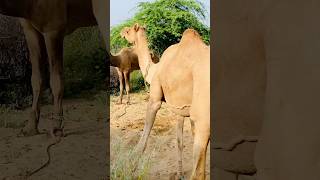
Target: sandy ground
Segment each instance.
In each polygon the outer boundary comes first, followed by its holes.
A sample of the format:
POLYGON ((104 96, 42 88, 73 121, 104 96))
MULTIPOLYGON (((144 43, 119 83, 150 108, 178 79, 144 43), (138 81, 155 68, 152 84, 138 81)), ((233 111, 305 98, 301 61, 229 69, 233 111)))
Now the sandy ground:
MULTIPOLYGON (((151 153, 149 174, 147 179, 168 179, 172 178, 177 168, 176 130, 176 115, 169 111, 165 103, 163 103, 162 107, 158 112, 148 143, 146 154, 151 153)), ((111 116, 110 118, 111 144, 117 143, 121 143, 129 147, 135 146, 143 129, 146 109, 147 103, 146 99, 147 93, 131 94, 131 105, 127 106, 123 105, 117 105, 116 102, 118 97, 111 97, 111 116)), ((190 128, 190 122, 188 118, 185 120, 184 131, 183 167, 187 178, 190 176, 192 168, 192 152, 193 140, 190 128)), ((207 155, 207 179, 209 179, 210 173, 210 156, 209 145, 207 155)), ((113 156, 117 153, 111 148, 111 164, 116 163, 113 156)))
MULTIPOLYGON (((62 141, 51 148, 51 163, 46 167, 28 179, 36 180, 51 179, 71 180, 74 179, 107 179, 107 169, 108 165, 107 158, 107 122, 106 107, 100 100, 77 99, 75 100, 64 100, 65 130, 66 137, 63 138, 62 141)), ((16 137, 23 123, 28 117, 30 109, 24 111, 4 112, 0 113, 0 123, 2 124, 0 130, 0 180, 6 179, 7 180, 25 179, 24 175, 29 171, 33 170, 41 166, 47 160, 46 151, 46 146, 54 140, 47 135, 43 134, 30 137, 16 137), (9 128, 3 128, 4 123, 9 128)), ((41 108, 41 117, 39 126, 40 131, 44 132, 48 125, 49 118, 51 113, 51 106, 47 105, 41 108)))
MULTIPOLYGON (((64 100, 65 130, 66 137, 64 137, 60 143, 51 148, 51 163, 43 169, 29 178, 33 180, 52 179, 96 179, 106 179, 107 169, 109 164, 107 161, 107 127, 108 125, 107 120, 106 107, 102 102, 101 98, 95 98, 90 100, 86 99, 80 99, 64 100)), ((0 180, 11 180, 22 179, 25 174, 39 167, 47 160, 46 153, 46 146, 51 143, 52 139, 45 134, 29 137, 17 137, 18 132, 29 116, 30 108, 23 111, 10 111, 0 113, 0 180), (7 128, 2 127, 6 125, 7 128)), ((144 179, 168 179, 172 178, 177 168, 177 163, 176 134, 175 128, 176 122, 176 116, 168 110, 165 103, 164 103, 156 118, 155 124, 152 130, 145 155, 150 156, 149 168, 144 179)), ((110 129, 111 147, 115 144, 130 148, 135 147, 143 128, 147 101, 145 99, 148 94, 142 93, 131 95, 131 106, 116 105, 117 97, 112 96, 110 106, 110 129)), ((189 119, 186 119, 184 130, 184 141, 183 164, 186 177, 190 176, 192 165, 192 148, 193 140, 190 129, 189 119)), ((40 131, 43 132, 47 129, 52 107, 51 105, 46 105, 41 108, 40 131)), ((207 156, 207 179, 209 179, 210 171, 209 166, 210 160, 210 153, 208 149, 207 156)), ((110 157, 112 161, 116 159, 116 151, 111 148, 110 157)), ((115 163, 111 161, 111 165, 115 163)))

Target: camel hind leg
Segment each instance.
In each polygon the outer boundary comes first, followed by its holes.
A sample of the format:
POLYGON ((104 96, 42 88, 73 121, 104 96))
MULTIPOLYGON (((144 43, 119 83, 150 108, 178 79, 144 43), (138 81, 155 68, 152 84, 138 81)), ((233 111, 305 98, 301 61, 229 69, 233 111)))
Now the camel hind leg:
POLYGON ((126 71, 122 74, 124 74, 125 83, 127 96, 127 104, 130 104, 130 72, 126 71))
POLYGON ((181 116, 178 118, 176 130, 177 132, 177 147, 178 165, 177 174, 179 179, 184 179, 183 168, 183 136, 184 118, 186 117, 181 116))
POLYGON ((55 133, 62 133, 63 125, 62 126, 63 116, 63 111, 62 102, 64 86, 63 81, 63 31, 53 31, 55 32, 51 32, 44 34, 47 50, 50 68, 50 84, 52 91, 54 103, 53 106, 53 114, 51 122, 51 129, 50 131, 52 136, 58 135, 55 133))
POLYGON ((116 68, 118 74, 119 80, 119 89, 120 87, 119 97, 118 104, 122 104, 123 94, 124 85, 123 78, 124 80, 124 76, 122 72, 119 68, 116 68))
POLYGON ((31 62, 32 66, 32 74, 31 79, 33 95, 32 108, 31 112, 30 117, 26 126, 22 130, 22 135, 29 136, 34 135, 39 133, 37 128, 38 126, 40 115, 39 99, 41 94, 43 82, 43 76, 42 67, 47 56, 45 46, 44 40, 42 36, 28 21, 24 19, 20 19, 20 22, 23 28, 27 43, 29 52, 29 58, 31 62))

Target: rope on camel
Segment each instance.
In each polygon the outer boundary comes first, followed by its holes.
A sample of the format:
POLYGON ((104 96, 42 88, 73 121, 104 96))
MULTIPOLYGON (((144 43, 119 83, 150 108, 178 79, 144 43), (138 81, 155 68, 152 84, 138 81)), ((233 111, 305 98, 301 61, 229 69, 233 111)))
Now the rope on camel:
POLYGON ((123 116, 128 112, 126 111, 128 106, 129 105, 125 104, 123 110, 124 108, 124 113, 121 114, 117 116, 117 120, 118 119, 123 116))
POLYGON ((61 142, 62 136, 58 136, 54 142, 49 144, 48 146, 47 144, 46 151, 47 157, 47 161, 42 165, 38 168, 28 173, 27 172, 27 177, 31 177, 33 175, 37 173, 41 170, 48 166, 50 164, 51 158, 50 151, 51 147, 52 147, 57 144, 61 142))
MULTIPOLYGON (((54 146, 61 142, 62 138, 63 137, 64 137, 63 129, 64 125, 63 126, 64 120, 65 118, 62 116, 57 117, 60 119, 62 118, 62 125, 61 123, 60 127, 62 131, 62 134, 60 134, 56 136, 54 134, 55 141, 47 145, 46 150, 47 157, 47 161, 42 165, 38 168, 28 173, 27 172, 27 177, 30 177, 46 167, 50 164, 51 158, 50 149, 54 146)), ((52 118, 54 119, 55 117, 53 116, 52 118)))

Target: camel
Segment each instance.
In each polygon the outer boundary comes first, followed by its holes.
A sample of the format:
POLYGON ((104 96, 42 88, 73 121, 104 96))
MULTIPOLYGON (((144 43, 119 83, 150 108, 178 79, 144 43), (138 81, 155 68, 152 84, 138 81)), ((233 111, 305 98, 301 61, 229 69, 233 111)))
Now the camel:
MULTIPOLYGON (((119 77, 120 91, 120 95, 119 99, 118 104, 122 104, 123 90, 124 87, 125 87, 126 91, 127 95, 127 104, 130 104, 130 95, 129 97, 130 89, 130 73, 135 70, 140 70, 139 62, 138 57, 136 53, 134 48, 122 48, 119 53, 115 55, 110 54, 110 66, 116 67, 117 72, 119 77), (123 85, 125 81, 125 86, 123 85), (124 82, 123 83, 123 78, 124 80, 124 82)), ((152 62, 156 63, 159 62, 159 58, 151 51, 150 53, 152 58, 152 62)), ((145 82, 145 87, 147 87, 146 83, 145 82)))
POLYGON ((213 152, 214 165, 225 172, 213 173, 214 179, 221 180, 227 179, 234 180, 241 179, 230 170, 250 170, 250 173, 256 173, 256 180, 299 180, 303 179, 314 180, 320 179, 320 146, 319 135, 320 120, 319 108, 320 96, 319 92, 320 88, 319 79, 320 75, 319 62, 320 53, 319 48, 320 41, 317 37, 320 33, 320 23, 315 23, 320 15, 319 7, 320 1, 265 0, 258 2, 248 1, 244 2, 229 0, 221 0, 215 4, 213 20, 215 29, 215 42, 213 68, 213 85, 214 99, 213 104, 214 114, 213 139, 222 142, 227 142, 237 136, 258 136, 258 141, 254 143, 244 142, 237 147, 233 151, 217 154, 218 150, 213 152), (236 152, 240 156, 232 155, 236 152))
POLYGON ((124 48, 120 50, 120 52, 116 55, 114 55, 110 54, 110 65, 116 67, 117 72, 119 77, 120 87, 120 91, 119 104, 122 104, 123 90, 124 84, 123 80, 124 78, 127 97, 127 104, 131 103, 130 102, 130 95, 129 97, 130 89, 130 73, 134 70, 139 70, 138 58, 136 54, 134 53, 134 49, 130 48, 124 48))
POLYGON ((50 84, 54 101, 51 130, 50 131, 53 136, 58 130, 60 133, 63 128, 62 122, 63 118, 63 113, 62 102, 64 85, 63 84, 63 41, 64 37, 72 32, 78 27, 98 25, 105 43, 107 49, 107 19, 108 15, 107 8, 107 0, 42 0, 5 0, 0 2, 0 13, 6 15, 19 18, 24 31, 30 54, 29 58, 32 65, 32 78, 33 98, 31 115, 26 126, 22 130, 22 134, 26 136, 35 135, 39 133, 38 128, 38 124, 40 115, 39 98, 40 97, 43 83, 43 63, 48 59, 49 63, 50 77, 50 84))
MULTIPOLYGON (((155 66, 159 61, 159 58, 151 51, 150 51, 148 47, 146 52, 151 52, 150 54, 146 54, 144 55, 140 54, 140 57, 139 54, 141 51, 140 47, 136 46, 134 46, 136 52, 139 58, 138 59, 139 66, 145 81, 151 84, 151 80, 154 73, 156 69, 155 66)), ((128 36, 127 35, 130 30, 130 28, 128 27, 124 27, 121 31, 120 33, 121 37, 127 39, 128 36)), ((147 44, 147 42, 145 38, 145 40, 146 46, 147 44)), ((133 42, 128 41, 131 43, 133 42)), ((145 50, 147 49, 142 49, 145 50)))
POLYGON ((133 43, 138 55, 140 67, 145 78, 150 84, 150 96, 147 108, 145 123, 142 135, 136 148, 139 153, 145 150, 148 138, 156 116, 157 112, 160 108, 163 100, 167 103, 172 111, 179 115, 177 122, 177 140, 178 164, 177 175, 183 179, 182 155, 183 145, 183 126, 185 117, 190 117, 194 139, 193 154, 193 167, 191 179, 205 179, 206 152, 210 134, 210 48, 203 43, 199 34, 194 29, 187 29, 183 34, 180 42, 167 48, 161 57, 160 62, 156 64, 152 63, 148 48, 148 45, 145 28, 140 26, 138 23, 133 26, 125 28, 122 34, 129 43, 133 43))

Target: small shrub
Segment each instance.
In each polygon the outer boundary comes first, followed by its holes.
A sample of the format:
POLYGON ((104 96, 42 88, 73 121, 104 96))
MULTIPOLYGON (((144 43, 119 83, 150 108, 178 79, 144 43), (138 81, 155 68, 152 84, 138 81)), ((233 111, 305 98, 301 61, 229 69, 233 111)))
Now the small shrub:
POLYGON ((144 83, 144 79, 142 74, 141 71, 136 71, 132 72, 130 77, 131 82, 130 82, 132 87, 131 90, 133 92, 138 92, 142 90, 144 90, 145 86, 144 83))
POLYGON ((69 36, 65 37, 64 50, 64 66, 65 88, 65 92, 64 90, 65 97, 70 97, 74 96, 82 91, 96 89, 98 90, 105 89, 105 79, 107 75, 106 64, 105 60, 106 56, 106 51, 101 48, 102 44, 98 28, 96 27, 87 27, 85 28, 81 28, 77 30, 69 36))
POLYGON ((113 155, 111 158, 111 180, 137 180, 135 179, 141 180, 148 179, 148 175, 150 170, 151 164, 151 157, 154 153, 154 149, 150 154, 144 153, 143 157, 141 156, 134 151, 134 147, 133 146, 129 147, 125 147, 123 144, 122 140, 119 138, 113 138, 112 142, 111 143, 111 153, 112 151, 113 155))

